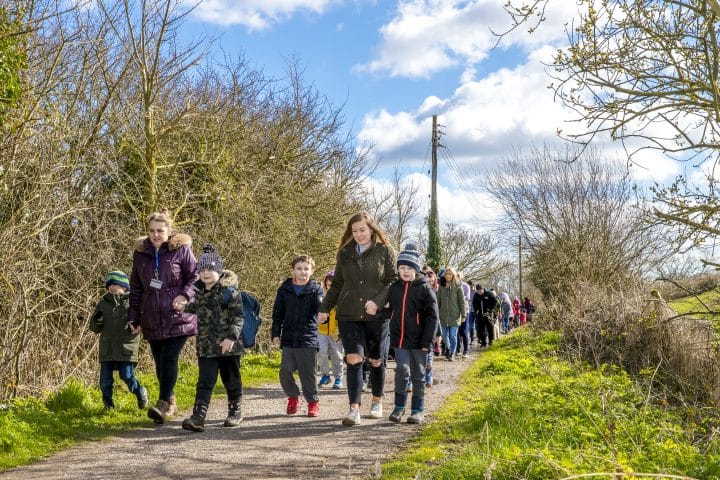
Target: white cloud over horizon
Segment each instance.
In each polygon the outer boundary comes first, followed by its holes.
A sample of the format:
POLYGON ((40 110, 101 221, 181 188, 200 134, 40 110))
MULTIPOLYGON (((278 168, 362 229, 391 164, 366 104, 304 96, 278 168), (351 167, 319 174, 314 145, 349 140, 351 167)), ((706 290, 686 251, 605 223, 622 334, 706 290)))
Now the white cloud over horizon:
POLYGON ((194 15, 202 21, 224 26, 235 25, 242 25, 252 31, 263 30, 273 25, 287 20, 292 16, 300 12, 309 12, 322 15, 330 5, 341 3, 339 0, 204 0, 194 9, 194 15))

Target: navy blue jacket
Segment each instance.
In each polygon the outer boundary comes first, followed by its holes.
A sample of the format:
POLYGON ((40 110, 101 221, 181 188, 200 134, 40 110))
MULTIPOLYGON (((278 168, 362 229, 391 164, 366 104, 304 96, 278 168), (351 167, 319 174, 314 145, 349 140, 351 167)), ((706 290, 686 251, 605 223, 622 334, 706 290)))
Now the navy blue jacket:
POLYGON ((438 305, 435 293, 425 276, 419 276, 409 283, 399 279, 391 285, 389 293, 390 317, 390 344, 393 348, 414 349, 431 349, 439 321, 438 305))
POLYGON ((294 348, 311 347, 318 348, 318 322, 317 317, 320 304, 323 298, 323 291, 319 283, 313 280, 309 281, 299 295, 295 293, 291 277, 279 287, 273 307, 272 318, 272 338, 280 337, 282 347, 290 347, 294 348))

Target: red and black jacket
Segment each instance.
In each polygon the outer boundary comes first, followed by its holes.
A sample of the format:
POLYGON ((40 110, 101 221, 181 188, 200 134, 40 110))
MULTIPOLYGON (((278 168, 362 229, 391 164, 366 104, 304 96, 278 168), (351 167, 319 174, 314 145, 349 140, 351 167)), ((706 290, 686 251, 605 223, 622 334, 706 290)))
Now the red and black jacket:
POLYGON ((439 320, 438 306, 435 293, 425 276, 419 276, 415 280, 408 282, 397 280, 391 285, 389 293, 390 341, 390 346, 394 348, 413 349, 431 349, 439 320))

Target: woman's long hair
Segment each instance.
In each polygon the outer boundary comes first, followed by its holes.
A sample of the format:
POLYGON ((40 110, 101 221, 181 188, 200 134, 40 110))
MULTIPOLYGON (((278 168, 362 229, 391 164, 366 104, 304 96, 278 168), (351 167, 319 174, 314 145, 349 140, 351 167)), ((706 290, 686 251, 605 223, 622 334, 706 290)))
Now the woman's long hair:
POLYGON ((344 232, 339 243, 338 249, 338 253, 353 239, 352 230, 352 224, 363 221, 362 222, 366 223, 372 232, 371 237, 373 242, 381 243, 384 244, 390 248, 392 248, 388 239, 371 214, 366 211, 362 211, 352 216, 348 221, 344 232))
MULTIPOLYGON (((444 277, 445 273, 450 272, 453 276, 451 284, 456 286, 460 286, 461 282, 457 272, 454 268, 450 267, 449 267, 442 273, 444 277)), ((451 286, 449 283, 447 286, 451 286)))

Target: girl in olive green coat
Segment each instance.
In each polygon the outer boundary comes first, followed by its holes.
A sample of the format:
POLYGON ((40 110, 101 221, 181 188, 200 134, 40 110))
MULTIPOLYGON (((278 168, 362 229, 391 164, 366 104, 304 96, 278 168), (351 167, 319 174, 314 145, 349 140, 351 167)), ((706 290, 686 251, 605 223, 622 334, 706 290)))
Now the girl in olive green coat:
POLYGON ((395 260, 393 251, 386 237, 370 214, 366 212, 360 212, 349 219, 338 249, 334 279, 319 309, 318 322, 323 323, 327 321, 327 312, 335 308, 339 331, 345 353, 347 386, 351 410, 342 422, 344 426, 360 425, 359 407, 361 402, 363 362, 367 359, 371 369, 372 401, 369 418, 382 418, 382 401, 385 371, 384 356, 388 340, 388 320, 376 316, 388 300, 389 287, 396 279, 395 260))
POLYGON ((449 361, 453 361, 454 354, 457 348, 457 335, 459 326, 466 315, 466 303, 457 273, 453 268, 446 268, 444 275, 446 281, 444 286, 440 286, 437 297, 438 301, 440 323, 444 342, 446 350, 446 357, 449 361))

